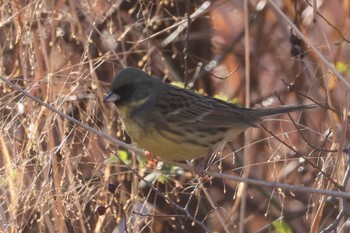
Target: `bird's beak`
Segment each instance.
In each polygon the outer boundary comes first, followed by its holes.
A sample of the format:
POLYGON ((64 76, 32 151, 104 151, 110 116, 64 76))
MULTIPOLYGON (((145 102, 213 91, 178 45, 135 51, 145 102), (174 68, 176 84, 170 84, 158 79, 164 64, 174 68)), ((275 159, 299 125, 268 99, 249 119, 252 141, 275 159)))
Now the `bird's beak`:
POLYGON ((112 91, 111 90, 105 98, 104 98, 103 102, 114 102, 120 99, 120 96, 112 91))

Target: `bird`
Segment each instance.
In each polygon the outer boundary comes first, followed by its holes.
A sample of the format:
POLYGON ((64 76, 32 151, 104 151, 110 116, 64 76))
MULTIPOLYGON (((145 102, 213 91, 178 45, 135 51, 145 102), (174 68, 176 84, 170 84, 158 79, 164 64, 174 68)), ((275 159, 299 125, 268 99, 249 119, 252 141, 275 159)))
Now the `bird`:
POLYGON ((109 92, 102 102, 106 103, 111 102, 115 104, 124 129, 135 143, 141 148, 162 159, 169 161, 175 161, 190 160, 211 155, 222 149, 226 142, 231 140, 250 127, 258 127, 265 117, 273 115, 316 108, 317 104, 308 104, 290 105, 264 109, 246 108, 218 99, 200 94, 189 89, 178 87, 164 82, 137 68, 128 67, 123 69, 113 78, 109 92))

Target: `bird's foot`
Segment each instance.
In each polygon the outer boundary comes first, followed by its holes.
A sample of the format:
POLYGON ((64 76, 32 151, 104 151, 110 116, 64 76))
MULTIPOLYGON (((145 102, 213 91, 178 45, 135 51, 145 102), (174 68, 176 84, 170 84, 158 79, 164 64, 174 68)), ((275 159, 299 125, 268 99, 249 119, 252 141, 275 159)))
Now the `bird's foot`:
POLYGON ((187 163, 193 167, 194 171, 193 170, 194 175, 198 176, 199 180, 200 180, 204 181, 209 179, 209 176, 205 174, 206 167, 208 160, 208 158, 206 157, 199 160, 195 160, 194 163, 192 162, 187 161, 187 163))

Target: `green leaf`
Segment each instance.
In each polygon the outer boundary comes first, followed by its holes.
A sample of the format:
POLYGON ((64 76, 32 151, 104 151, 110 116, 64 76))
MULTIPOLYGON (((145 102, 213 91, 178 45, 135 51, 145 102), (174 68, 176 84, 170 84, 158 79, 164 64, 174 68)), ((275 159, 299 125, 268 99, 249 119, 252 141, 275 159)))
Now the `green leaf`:
POLYGON ((158 178, 158 181, 164 184, 165 183, 169 180, 169 177, 167 175, 161 174, 160 175, 158 178))
POLYGON ((123 150, 118 150, 117 153, 122 161, 127 162, 131 161, 129 159, 129 157, 127 152, 123 150))
POLYGON ((284 221, 284 220, 280 218, 281 219, 278 219, 272 222, 272 224, 277 232, 280 233, 293 233, 292 229, 291 228, 288 223, 284 221))
POLYGON ((348 71, 349 69, 349 67, 346 63, 342 62, 337 62, 335 66, 338 71, 343 73, 344 72, 348 71))
POLYGON ((122 161, 126 163, 130 163, 130 160, 127 152, 123 150, 119 150, 116 152, 118 156, 113 155, 113 156, 110 157, 105 160, 104 159, 104 164, 111 164, 120 163, 118 162, 122 161))

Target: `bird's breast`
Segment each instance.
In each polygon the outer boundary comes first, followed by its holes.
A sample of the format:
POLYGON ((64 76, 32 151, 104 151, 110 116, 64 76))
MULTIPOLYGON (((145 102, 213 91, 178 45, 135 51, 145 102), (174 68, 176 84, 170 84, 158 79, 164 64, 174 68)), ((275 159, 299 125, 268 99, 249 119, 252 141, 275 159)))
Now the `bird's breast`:
POLYGON ((128 109, 119 108, 118 110, 125 129, 134 142, 136 142, 139 147, 152 153, 153 155, 158 156, 167 160, 188 160, 203 157, 222 149, 225 142, 232 139, 244 130, 243 129, 217 128, 208 127, 200 130, 196 127, 176 125, 169 124, 165 121, 153 114, 148 117, 140 117, 140 115, 128 111, 128 109))

